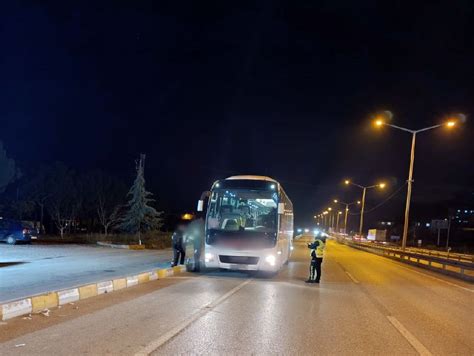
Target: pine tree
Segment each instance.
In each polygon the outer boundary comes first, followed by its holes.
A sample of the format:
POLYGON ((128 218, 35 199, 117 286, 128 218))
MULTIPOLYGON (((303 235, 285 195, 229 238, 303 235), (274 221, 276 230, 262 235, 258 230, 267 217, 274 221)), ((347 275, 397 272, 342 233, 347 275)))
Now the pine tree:
POLYGON ((162 212, 159 212, 147 204, 155 200, 151 199, 152 193, 145 190, 144 167, 145 155, 141 153, 140 158, 137 164, 137 175, 133 184, 128 193, 131 198, 127 204, 127 211, 122 219, 120 226, 121 229, 130 233, 138 234, 138 241, 141 246, 141 232, 154 229, 159 229, 162 225, 162 212))

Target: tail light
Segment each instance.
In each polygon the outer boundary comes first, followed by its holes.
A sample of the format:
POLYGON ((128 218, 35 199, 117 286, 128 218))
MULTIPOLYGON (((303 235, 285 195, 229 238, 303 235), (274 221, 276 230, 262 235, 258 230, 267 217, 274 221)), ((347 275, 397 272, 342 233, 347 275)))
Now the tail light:
POLYGON ((23 235, 29 234, 30 232, 30 230, 28 228, 24 228, 22 232, 23 232, 23 235))

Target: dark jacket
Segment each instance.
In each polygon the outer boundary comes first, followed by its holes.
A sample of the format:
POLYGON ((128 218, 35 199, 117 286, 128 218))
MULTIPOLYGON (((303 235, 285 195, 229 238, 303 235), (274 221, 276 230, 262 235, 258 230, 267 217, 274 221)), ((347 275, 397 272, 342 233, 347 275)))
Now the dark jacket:
POLYGON ((320 244, 319 241, 314 241, 313 243, 309 243, 308 246, 312 251, 311 252, 311 258, 315 260, 317 258, 316 253, 316 249, 319 245, 320 244))
POLYGON ((180 231, 175 231, 172 236, 172 244, 174 249, 183 250, 184 248, 183 233, 180 231))

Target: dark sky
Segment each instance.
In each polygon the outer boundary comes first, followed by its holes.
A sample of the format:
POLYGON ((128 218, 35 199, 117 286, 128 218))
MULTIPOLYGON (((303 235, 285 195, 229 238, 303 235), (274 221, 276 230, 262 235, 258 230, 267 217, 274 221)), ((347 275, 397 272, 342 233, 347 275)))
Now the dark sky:
MULTIPOLYGON (((233 174, 266 174, 281 180, 293 201, 299 223, 307 222, 334 197, 355 200, 358 190, 347 189, 339 183, 347 176, 365 185, 383 178, 390 183, 386 194, 371 192, 368 204, 374 206, 403 184, 407 176, 410 136, 403 132, 387 129, 380 132, 370 127, 370 114, 385 108, 394 112, 393 123, 415 129, 439 123, 446 114, 462 111, 468 115, 467 123, 451 132, 441 129, 419 135, 415 168, 415 204, 437 204, 454 198, 463 200, 474 193, 473 128, 469 115, 474 113, 474 3, 470 1, 401 2, 331 1, 192 2, 184 1, 15 1, 0 5, 0 137, 9 153, 19 164, 31 168, 57 159, 79 170, 102 168, 132 180, 135 159, 141 151, 147 154, 146 179, 161 208, 171 211, 192 210, 198 197, 214 180, 233 174)), ((372 215, 373 219, 401 215, 403 192, 372 215)))

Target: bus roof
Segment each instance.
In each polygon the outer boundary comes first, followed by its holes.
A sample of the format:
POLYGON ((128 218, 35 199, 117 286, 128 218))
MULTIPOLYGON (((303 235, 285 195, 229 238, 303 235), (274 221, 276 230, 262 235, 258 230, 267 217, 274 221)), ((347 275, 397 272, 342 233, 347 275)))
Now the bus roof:
POLYGON ((257 180, 273 182, 278 183, 275 179, 266 176, 248 175, 240 175, 236 176, 232 176, 225 179, 228 180, 257 180))

